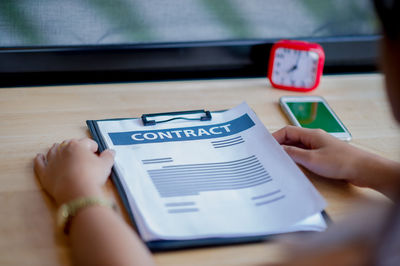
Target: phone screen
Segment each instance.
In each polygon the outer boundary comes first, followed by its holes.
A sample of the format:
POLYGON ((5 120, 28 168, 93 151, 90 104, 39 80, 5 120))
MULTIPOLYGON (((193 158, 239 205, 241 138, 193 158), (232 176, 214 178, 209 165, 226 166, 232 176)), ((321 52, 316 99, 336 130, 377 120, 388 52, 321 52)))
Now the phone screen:
POLYGON ((305 128, 319 128, 332 133, 336 133, 346 132, 345 130, 338 122, 323 102, 286 102, 287 105, 301 126, 305 128))

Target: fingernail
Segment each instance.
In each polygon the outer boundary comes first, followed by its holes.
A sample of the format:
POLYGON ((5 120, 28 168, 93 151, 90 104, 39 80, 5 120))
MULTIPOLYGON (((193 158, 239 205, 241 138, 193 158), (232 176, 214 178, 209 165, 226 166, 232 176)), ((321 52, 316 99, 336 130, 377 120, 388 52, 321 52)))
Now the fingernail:
POLYGON ((116 154, 116 151, 112 149, 110 149, 110 151, 113 156, 114 158, 116 154))

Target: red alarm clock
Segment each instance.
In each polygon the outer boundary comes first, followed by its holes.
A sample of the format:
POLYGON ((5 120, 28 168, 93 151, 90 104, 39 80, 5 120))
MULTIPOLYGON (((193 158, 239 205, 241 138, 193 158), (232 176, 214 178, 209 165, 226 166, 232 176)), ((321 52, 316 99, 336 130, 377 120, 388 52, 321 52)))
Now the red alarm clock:
POLYGON ((281 40, 272 46, 269 63, 268 77, 273 87, 281 89, 306 92, 314 89, 319 85, 321 74, 322 76, 325 57, 324 51, 319 44, 302 41, 288 40, 281 40))

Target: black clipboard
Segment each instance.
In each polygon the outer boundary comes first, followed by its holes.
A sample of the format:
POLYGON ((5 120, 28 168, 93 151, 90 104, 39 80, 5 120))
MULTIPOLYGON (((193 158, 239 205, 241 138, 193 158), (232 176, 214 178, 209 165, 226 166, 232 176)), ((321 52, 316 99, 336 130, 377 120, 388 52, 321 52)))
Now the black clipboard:
MULTIPOLYGON (((232 245, 260 242, 265 241, 277 235, 261 235, 259 236, 220 238, 206 238, 190 240, 158 240, 145 242, 146 246, 153 252, 166 251, 184 249, 215 246, 232 245)), ((212 119, 212 115, 210 111, 200 110, 194 110, 192 111, 184 111, 163 113, 147 114, 143 114, 141 117, 143 126, 149 126, 178 119, 191 120, 208 121, 212 119), (151 118, 164 115, 175 115, 176 117, 172 119, 156 121, 148 119, 151 118), (187 118, 183 115, 192 114, 198 114, 204 113, 204 116, 200 116, 199 118, 187 118)), ((121 182, 113 166, 111 174, 111 178, 116 187, 116 188, 130 219, 137 229, 137 225, 126 193, 121 182)), ((136 118, 124 118, 118 119, 89 120, 85 121, 92 137, 98 144, 100 153, 107 148, 104 140, 101 135, 97 122, 104 121, 112 121, 134 119, 136 118)), ((324 209, 321 213, 325 221, 328 226, 333 222, 324 209)))

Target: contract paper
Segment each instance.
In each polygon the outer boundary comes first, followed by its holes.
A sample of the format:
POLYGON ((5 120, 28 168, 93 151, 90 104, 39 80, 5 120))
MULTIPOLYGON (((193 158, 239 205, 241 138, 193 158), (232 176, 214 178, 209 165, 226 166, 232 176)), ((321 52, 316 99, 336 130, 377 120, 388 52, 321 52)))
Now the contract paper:
MULTIPOLYGON (((145 241, 160 240, 179 240, 215 237, 232 237, 265 235, 304 230, 323 231, 326 225, 320 213, 325 208, 325 201, 296 165, 275 140, 247 104, 245 103, 225 112, 213 112, 211 121, 197 121, 177 120, 145 127, 140 119, 106 120, 96 122, 107 147, 116 150, 115 169, 125 190, 140 233, 145 241)), ((173 117, 165 116, 159 119, 167 119, 173 117)))

